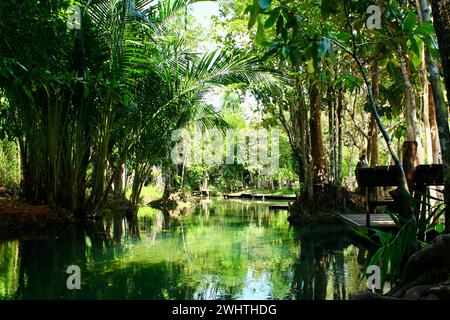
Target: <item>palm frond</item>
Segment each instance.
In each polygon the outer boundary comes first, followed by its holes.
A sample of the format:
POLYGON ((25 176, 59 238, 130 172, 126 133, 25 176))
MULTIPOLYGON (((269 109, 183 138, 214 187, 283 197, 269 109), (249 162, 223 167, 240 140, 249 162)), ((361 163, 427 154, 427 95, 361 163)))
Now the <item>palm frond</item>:
POLYGON ((224 86, 234 84, 242 84, 247 87, 253 83, 263 84, 269 87, 275 86, 279 82, 281 78, 277 72, 263 67, 259 64, 259 60, 254 57, 247 57, 239 50, 217 50, 195 58, 192 54, 177 55, 183 59, 174 59, 170 64, 170 69, 165 69, 165 75, 168 85, 166 89, 168 100, 157 113, 187 97, 194 95, 200 98, 207 92, 218 86, 224 86), (173 81, 175 76, 178 81, 173 81), (181 79, 177 78, 181 75, 181 79))
POLYGON ((196 104, 192 106, 188 106, 179 121, 178 126, 180 128, 189 124, 190 123, 194 123, 200 131, 207 131, 211 129, 218 129, 224 132, 230 128, 229 124, 225 121, 220 112, 216 111, 212 105, 205 103, 201 102, 196 104))

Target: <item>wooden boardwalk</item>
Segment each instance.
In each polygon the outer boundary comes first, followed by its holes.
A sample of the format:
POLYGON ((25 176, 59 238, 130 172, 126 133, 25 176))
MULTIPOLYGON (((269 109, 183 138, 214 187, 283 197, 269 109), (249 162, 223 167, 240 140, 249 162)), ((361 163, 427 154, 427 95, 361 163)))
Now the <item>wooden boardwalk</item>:
MULTIPOLYGON (((379 229, 387 228, 391 228, 395 227, 395 224, 391 217, 387 214, 370 214, 370 225, 369 227, 374 228, 381 228, 379 229)), ((335 213, 344 223, 349 224, 354 226, 366 228, 367 227, 366 218, 366 214, 347 214, 335 213)))
POLYGON ((237 193, 223 194, 224 199, 239 198, 244 199, 263 200, 294 200, 297 198, 296 195, 289 195, 267 194, 263 194, 253 193, 244 192, 240 193, 237 193))

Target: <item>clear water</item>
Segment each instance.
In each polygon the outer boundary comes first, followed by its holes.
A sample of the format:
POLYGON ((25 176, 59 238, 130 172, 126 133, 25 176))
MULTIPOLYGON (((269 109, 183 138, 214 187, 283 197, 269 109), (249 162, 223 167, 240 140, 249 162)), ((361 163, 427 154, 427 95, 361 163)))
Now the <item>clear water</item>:
POLYGON ((363 247, 358 246, 345 236, 342 227, 291 227, 287 221, 287 211, 270 211, 267 203, 233 200, 214 200, 176 214, 170 214, 145 207, 140 210, 136 221, 130 221, 120 216, 113 216, 36 239, 6 241, 0 242, 0 299, 262 299, 347 299, 349 294, 361 288, 360 279, 367 253, 363 247), (66 272, 69 265, 79 265, 81 272, 81 290, 68 290, 66 284, 68 276, 66 272))

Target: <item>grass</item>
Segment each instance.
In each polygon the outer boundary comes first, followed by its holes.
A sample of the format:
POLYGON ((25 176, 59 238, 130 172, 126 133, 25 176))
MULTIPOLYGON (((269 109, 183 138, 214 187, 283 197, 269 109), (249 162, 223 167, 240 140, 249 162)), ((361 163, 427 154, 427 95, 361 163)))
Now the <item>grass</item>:
MULTIPOLYGON (((163 194, 163 190, 159 189, 154 185, 148 185, 143 187, 140 197, 142 198, 142 203, 147 204, 148 202, 162 198, 163 194)), ((277 189, 273 190, 253 188, 249 188, 239 192, 244 192, 264 194, 283 195, 295 195, 296 189, 291 190, 287 188, 277 189)), ((128 187, 126 193, 127 198, 131 195, 131 191, 128 187)))
MULTIPOLYGON (((156 200, 162 198, 163 194, 163 190, 160 189, 154 185, 148 185, 143 187, 140 196, 142 198, 142 202, 146 204, 147 203, 151 201, 156 200)), ((128 199, 131 193, 131 189, 127 187, 126 196, 128 199)))

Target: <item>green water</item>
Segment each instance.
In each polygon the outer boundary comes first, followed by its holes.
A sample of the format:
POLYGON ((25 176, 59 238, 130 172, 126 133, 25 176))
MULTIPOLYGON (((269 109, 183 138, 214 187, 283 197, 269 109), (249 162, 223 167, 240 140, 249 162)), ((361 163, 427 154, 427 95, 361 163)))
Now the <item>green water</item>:
POLYGON ((134 222, 117 215, 35 239, 0 242, 0 299, 344 299, 360 288, 360 276, 367 252, 345 236, 342 227, 310 227, 294 228, 288 224, 286 211, 269 211, 268 204, 248 201, 217 201, 213 200, 174 215, 148 208, 142 208, 134 222), (81 272, 81 290, 68 290, 66 284, 67 276, 66 270, 69 265, 79 265, 81 272))

